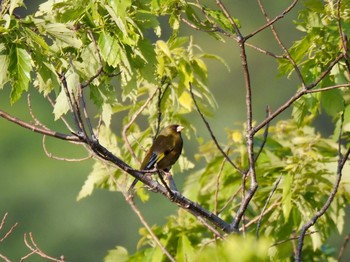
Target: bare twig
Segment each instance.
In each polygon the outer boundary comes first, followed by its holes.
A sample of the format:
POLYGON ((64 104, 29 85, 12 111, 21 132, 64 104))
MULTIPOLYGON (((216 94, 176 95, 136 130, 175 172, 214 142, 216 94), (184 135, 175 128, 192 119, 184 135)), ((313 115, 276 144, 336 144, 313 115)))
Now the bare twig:
POLYGON ((30 114, 32 118, 33 119, 36 126, 40 126, 44 129, 49 130, 46 126, 41 123, 35 116, 32 110, 31 102, 30 98, 30 94, 28 94, 27 97, 27 102, 30 114))
POLYGON ((0 258, 4 260, 6 262, 11 262, 11 260, 10 260, 5 256, 1 254, 0 253, 0 258))
MULTIPOLYGON (((78 89, 78 94, 84 115, 88 128, 90 134, 92 139, 94 140, 98 139, 97 138, 94 133, 91 122, 89 116, 87 112, 85 100, 83 94, 83 88, 81 84, 79 84, 78 89)), ((78 116, 82 116, 81 115, 79 111, 79 107, 77 108, 78 116)), ((80 118, 80 120, 83 125, 83 122, 80 118)), ((86 132, 84 128, 83 127, 84 132, 86 132)))
POLYGON ((48 151, 46 147, 46 135, 44 135, 43 138, 42 143, 44 151, 47 157, 57 160, 61 161, 74 162, 79 162, 87 160, 92 158, 93 156, 93 154, 90 154, 89 156, 82 158, 64 158, 56 156, 49 152, 48 151))
POLYGON ((199 216, 197 216, 197 219, 211 231, 215 236, 216 237, 222 239, 224 239, 224 236, 217 230, 201 217, 199 216))
POLYGON ((134 212, 138 217, 140 221, 147 230, 151 236, 153 240, 154 240, 161 250, 163 254, 165 254, 170 261, 174 262, 176 261, 175 259, 162 244, 158 238, 154 233, 151 228, 146 221, 139 210, 138 209, 133 201, 131 197, 126 196, 126 199, 130 206, 134 212))
MULTIPOLYGON (((293 237, 283 240, 279 241, 271 245, 270 247, 272 247, 288 242, 293 240, 297 240, 301 237, 299 236, 295 236, 297 237, 293 237)), ((307 235, 311 235, 315 233, 318 233, 318 231, 312 231, 306 234, 307 235)))
MULTIPOLYGON (((60 120, 62 120, 62 121, 70 132, 73 133, 74 131, 73 129, 63 115, 62 117, 61 115, 60 120)), ((52 100, 49 95, 46 97, 49 102, 54 109, 54 105, 55 105, 53 101, 52 100)))
POLYGON ((342 261, 340 260, 342 259, 345 252, 345 251, 350 239, 350 232, 349 235, 348 233, 344 239, 343 243, 339 251, 337 258, 338 261, 342 261))
POLYGON ((340 9, 341 5, 341 0, 338 0, 336 4, 337 6, 337 22, 339 35, 341 39, 343 54, 345 59, 344 60, 344 61, 346 65, 348 75, 350 76, 350 64, 348 60, 349 56, 348 51, 348 39, 345 33, 342 28, 341 19, 340 9))
MULTIPOLYGON (((220 178, 224 167, 225 161, 226 163, 226 158, 223 158, 223 160, 220 166, 219 171, 216 177, 216 187, 215 191, 214 206, 214 214, 218 214, 218 198, 220 182, 220 178)), ((229 154, 229 150, 231 149, 228 149, 226 153, 227 154, 229 154)))
MULTIPOLYGON (((267 125, 265 127, 263 138, 263 140, 260 146, 259 150, 256 154, 254 160, 256 162, 260 155, 265 145, 267 140, 269 127, 269 123, 267 123, 267 125)), ((271 113, 271 109, 268 105, 266 108, 266 118, 268 118, 271 113)))
POLYGON ((315 213, 315 215, 307 222, 303 225, 300 234, 297 250, 295 256, 295 261, 300 262, 302 259, 302 251, 304 238, 308 229, 315 224, 318 219, 325 214, 332 202, 338 190, 341 181, 343 168, 350 154, 350 146, 344 155, 342 154, 341 150, 342 140, 341 138, 343 130, 344 116, 344 111, 341 116, 341 123, 338 142, 338 158, 337 175, 335 183, 334 182, 333 188, 327 200, 321 209, 315 213))
MULTIPOLYGON (((343 54, 341 54, 331 62, 329 66, 323 71, 319 77, 310 84, 306 86, 305 87, 304 89, 300 89, 283 104, 278 109, 271 113, 269 117, 264 119, 260 124, 256 125, 252 131, 254 133, 255 133, 265 126, 266 124, 270 122, 276 117, 286 110, 288 108, 297 100, 304 95, 308 93, 312 93, 312 88, 314 88, 331 70, 341 59, 343 56, 343 54)), ((325 91, 345 86, 348 86, 348 84, 343 84, 345 85, 339 85, 330 87, 330 89, 327 89, 327 87, 323 88, 325 91)), ((317 89, 317 93, 318 92, 322 91, 322 89, 317 89)))
MULTIPOLYGON (((254 195, 258 187, 256 176, 255 168, 254 153, 254 135, 255 133, 252 124, 253 119, 252 102, 252 94, 250 76, 245 46, 245 39, 241 36, 239 31, 235 33, 237 33, 239 41, 238 42, 240 49, 241 64, 244 76, 245 83, 246 97, 245 101, 246 107, 246 126, 247 130, 246 133, 247 149, 248 161, 249 167, 242 179, 242 191, 244 195, 241 205, 231 225, 233 231, 238 231, 240 223, 250 202, 254 195), (250 176, 250 186, 249 190, 245 196, 245 182, 246 176, 250 176)), ((225 14, 225 9, 222 4, 220 6, 225 14)), ((236 29, 234 22, 232 25, 236 29)), ((217 4, 220 0, 216 0, 217 4)))
POLYGON ((236 191, 227 201, 223 206, 217 213, 218 214, 222 213, 231 203, 233 200, 238 194, 242 189, 242 184, 236 191))
MULTIPOLYGON (((261 215, 263 217, 268 213, 281 204, 281 198, 279 198, 273 203, 272 203, 270 207, 264 210, 264 212, 263 212, 258 216, 252 219, 244 225, 247 228, 255 223, 259 221, 261 215)), ((241 226, 240 231, 244 230, 243 229, 241 226)))
POLYGON ((32 251, 20 259, 21 262, 28 258, 29 257, 34 254, 36 254, 43 258, 53 261, 58 262, 63 262, 65 261, 63 256, 62 256, 58 259, 57 259, 46 254, 40 249, 34 240, 33 237, 32 233, 30 231, 29 236, 29 238, 31 243, 28 242, 26 232, 24 235, 24 242, 27 247, 32 251))
MULTIPOLYGON (((174 258, 162 244, 159 239, 154 233, 150 226, 145 219, 142 214, 136 206, 133 200, 133 198, 125 191, 123 190, 121 191, 125 199, 130 206, 131 208, 138 217, 140 221, 147 230, 151 236, 152 238, 159 247, 161 249, 162 253, 166 255, 170 261, 174 262, 176 261, 174 258)), ((112 174, 111 177, 116 185, 120 187, 118 182, 116 180, 112 174)))
POLYGON ((222 11, 225 16, 229 21, 231 25, 234 29, 237 36, 237 41, 240 42, 243 40, 243 37, 236 23, 233 19, 224 5, 221 0, 215 0, 215 1, 218 6, 222 11))
MULTIPOLYGON (((248 39, 254 36, 268 27, 270 27, 279 20, 281 19, 295 7, 298 1, 299 0, 294 0, 291 4, 291 5, 287 7, 284 11, 273 19, 272 20, 268 19, 267 20, 268 23, 267 23, 259 28, 257 30, 246 36, 245 35, 245 39, 248 39)), ((261 0, 258 0, 260 8, 262 5, 261 0)), ((266 17, 266 13, 264 12, 265 17, 266 17)))
POLYGON ((264 214, 268 204, 270 201, 279 184, 281 180, 282 176, 280 176, 275 183, 274 186, 271 191, 267 199, 265 204, 259 217, 258 222, 256 228, 256 237, 258 240, 259 236, 259 233, 260 225, 263 215, 264 214))
POLYGON ((72 114, 73 118, 75 124, 79 134, 83 132, 82 127, 83 129, 83 126, 81 122, 79 120, 80 116, 78 114, 78 107, 74 106, 76 105, 76 101, 73 94, 73 98, 71 95, 69 91, 68 86, 65 75, 64 73, 60 74, 59 72, 56 73, 59 75, 61 83, 62 83, 63 89, 66 95, 68 102, 71 114, 72 114), (74 101, 75 103, 72 102, 74 101))
POLYGON ((315 89, 307 90, 306 94, 307 93, 310 93, 323 92, 335 89, 338 89, 344 87, 350 87, 350 83, 343 83, 345 84, 340 84, 327 87, 323 88, 315 89))
MULTIPOLYGON (((18 224, 17 221, 7 232, 0 240, 0 243, 4 241, 13 231, 14 229, 18 224)), ((5 223, 8 213, 5 213, 5 214, 2 219, 0 226, 0 231, 1 231, 5 223)))
POLYGON ((136 119, 143 111, 149 104, 151 102, 157 91, 157 88, 149 97, 145 102, 139 109, 139 110, 132 115, 129 122, 123 127, 122 136, 128 150, 131 154, 134 159, 139 165, 141 164, 139 160, 135 154, 134 150, 133 150, 127 137, 127 132, 136 119))
POLYGON ((265 50, 250 43, 246 42, 245 45, 249 47, 258 51, 259 52, 272 57, 276 59, 282 58, 286 58, 286 56, 284 55, 277 55, 269 51, 265 50))
POLYGON ((205 118, 199 107, 199 106, 195 98, 193 91, 192 83, 190 83, 190 92, 196 108, 206 126, 216 146, 221 153, 225 158, 240 174, 244 175, 244 171, 242 170, 237 166, 236 166, 226 153, 224 151, 219 144, 208 122, 205 118))
MULTIPOLYGON (((279 16, 272 20, 269 18, 261 1, 262 0, 258 0, 259 5, 262 12, 265 18, 268 23, 265 25, 269 26, 277 42, 282 49, 286 55, 287 58, 293 66, 294 69, 301 83, 303 88, 305 87, 305 82, 303 77, 295 61, 291 56, 288 50, 282 42, 273 24, 279 19, 284 17, 284 15, 291 11, 295 6, 297 4, 298 0, 294 0, 290 6, 279 16)), ((257 31, 250 36, 253 36, 257 31)))
POLYGON ((344 58, 344 54, 342 53, 338 55, 329 65, 320 75, 317 79, 316 79, 310 84, 306 86, 305 85, 305 89, 309 90, 313 88, 321 82, 330 72, 337 63, 343 58, 344 58))
POLYGON ((81 86, 83 88, 84 88, 92 83, 92 81, 98 77, 104 72, 103 70, 103 66, 102 59, 99 47, 98 46, 95 38, 91 30, 87 30, 88 34, 90 37, 93 43, 96 50, 100 65, 100 66, 95 74, 86 81, 86 83, 82 83, 81 86))
POLYGON ((69 135, 50 130, 45 129, 23 121, 17 118, 12 116, 1 110, 0 111, 0 117, 1 117, 7 120, 25 128, 35 132, 38 133, 64 140, 75 142, 83 142, 80 139, 73 135, 69 135))

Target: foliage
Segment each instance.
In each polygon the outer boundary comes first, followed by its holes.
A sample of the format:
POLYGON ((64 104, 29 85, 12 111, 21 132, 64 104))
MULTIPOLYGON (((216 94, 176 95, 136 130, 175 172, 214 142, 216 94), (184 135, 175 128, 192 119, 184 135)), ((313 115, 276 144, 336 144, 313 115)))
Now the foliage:
MULTIPOLYGON (((303 34, 283 55, 272 55, 279 63, 279 77, 297 75, 300 83, 292 97, 279 109, 267 115, 267 121, 253 124, 249 117, 251 97, 247 91, 248 122, 237 129, 227 129, 227 138, 223 150, 212 140, 205 142, 200 137, 196 160, 201 160, 206 164, 192 171, 185 184, 184 195, 229 223, 233 221, 250 192, 252 198, 245 209, 240 229, 246 237, 234 235, 222 238, 208 226, 204 226, 201 220, 182 209, 168 218, 165 225, 152 227, 152 231, 163 246, 178 261, 222 261, 230 261, 235 253, 237 261, 291 260, 295 253, 295 243, 289 239, 295 237, 314 214, 324 206, 343 171, 342 155, 347 156, 350 124, 349 67, 348 48, 346 37, 350 35, 349 1, 326 1, 310 0, 304 2, 295 25, 303 34), (334 134, 331 138, 325 137, 314 128, 313 122, 323 111, 332 118, 334 134), (292 107, 292 116, 272 124, 270 122, 288 107, 292 107), (259 187, 256 192, 252 188, 255 173, 259 187), (250 150, 249 141, 254 145, 250 150)), ((16 103, 29 88, 35 88, 45 97, 54 99, 53 118, 60 121, 71 110, 64 84, 65 80, 69 93, 76 95, 82 90, 96 110, 94 126, 99 142, 130 166, 137 168, 160 125, 176 122, 186 127, 185 136, 192 140, 197 128, 187 119, 197 109, 204 119, 210 116, 218 104, 207 86, 208 80, 207 58, 222 59, 214 55, 204 53, 190 36, 180 36, 179 29, 186 24, 212 36, 219 41, 236 41, 243 49, 248 38, 242 40, 239 18, 229 16, 226 8, 219 4, 215 7, 204 6, 198 2, 149 0, 145 1, 106 0, 46 1, 35 14, 22 18, 15 16, 14 10, 23 4, 21 0, 3 1, 0 16, 0 89, 11 87, 10 103, 16 103), (168 39, 164 32, 166 27, 160 20, 166 17, 171 33, 168 39), (116 118, 123 131, 114 133, 111 128, 116 118)), ((345 221, 345 208, 350 200, 349 186, 343 181, 336 189, 334 198, 326 212, 311 227, 302 246, 304 258, 312 258, 315 253, 321 261, 336 256, 331 248, 327 248, 326 242, 331 232, 342 233, 345 221)), ((78 200, 91 195, 96 187, 125 193, 132 177, 97 157, 94 166, 79 194, 78 200)), ((141 228, 137 252, 131 255, 121 246, 108 252, 104 261, 165 261, 166 257, 156 240, 146 228, 141 228)), ((174 173, 195 168, 184 152, 174 169, 174 173)), ((246 75, 251 73, 245 66, 245 50, 241 49, 242 66, 246 75)), ((150 197, 145 190, 137 190, 138 195, 144 202, 150 197)), ((249 82, 245 83, 246 90, 250 89, 249 82)))

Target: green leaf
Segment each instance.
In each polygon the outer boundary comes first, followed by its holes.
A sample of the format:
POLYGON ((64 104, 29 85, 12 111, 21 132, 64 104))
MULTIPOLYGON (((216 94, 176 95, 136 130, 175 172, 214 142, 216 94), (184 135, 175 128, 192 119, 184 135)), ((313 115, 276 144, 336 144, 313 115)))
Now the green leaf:
MULTIPOLYGON (((81 52, 81 57, 82 61, 79 60, 74 62, 74 65, 76 69, 77 70, 87 79, 89 79, 96 74, 101 65, 101 64, 98 57, 96 48, 94 43, 90 43, 88 46, 84 47, 82 51, 81 52)), ((95 78, 93 82, 91 82, 97 85, 99 84, 99 78, 95 78)))
POLYGON ((55 40, 56 40, 56 44, 62 44, 63 47, 70 47, 79 48, 82 46, 82 42, 77 36, 75 31, 73 30, 74 26, 73 24, 53 23, 45 23, 47 22, 41 19, 35 19, 33 20, 36 25, 43 30, 55 40))
POLYGON ((120 47, 117 38, 113 37, 108 33, 103 31, 100 35, 98 42, 99 47, 103 58, 108 64, 108 65, 112 66, 116 69, 118 67, 120 62, 121 62, 120 55, 120 47))
POLYGON ((10 62, 9 64, 8 71, 10 72, 10 76, 12 84, 11 99, 11 104, 15 103, 21 96, 23 92, 28 90, 29 83, 30 79, 30 73, 32 69, 31 60, 30 56, 26 50, 16 45, 12 45, 10 52, 9 58, 10 62))
POLYGON ((27 34, 31 39, 32 43, 38 44, 41 49, 40 49, 42 53, 47 53, 45 52, 49 51, 49 47, 48 45, 42 37, 38 34, 34 32, 29 28, 28 27, 24 27, 25 30, 27 34))
POLYGON ((104 103, 102 107, 102 119, 106 126, 109 127, 111 122, 112 112, 112 108, 110 104, 106 103, 104 103))
POLYGON ((170 50, 166 42, 162 41, 163 40, 158 40, 156 44, 157 44, 157 46, 167 57, 171 59, 172 57, 170 50))
MULTIPOLYGON (((65 90, 62 87, 61 91, 56 99, 56 101, 53 112, 55 116, 55 120, 58 120, 63 114, 67 113, 70 108, 69 105, 65 90)), ((79 76, 71 67, 66 74, 66 79, 68 90, 68 92, 72 95, 76 96, 77 94, 78 87, 79 83, 79 76)))
MULTIPOLYGON (((23 6, 23 0, 11 0, 10 3, 9 14, 12 15, 15 8, 22 6, 23 6)), ((2 4, 1 2, 0 4, 2 4)))
POLYGON ((0 43, 0 89, 2 89, 6 83, 10 80, 9 77, 8 72, 9 62, 9 57, 6 53, 5 51, 6 51, 4 44, 0 43))
POLYGON ((117 262, 115 261, 121 262, 125 262, 129 260, 129 257, 128 252, 125 248, 120 246, 116 246, 115 249, 109 250, 107 255, 105 256, 104 261, 105 262, 117 262))
POLYGON ((318 105, 318 100, 314 97, 319 94, 314 95, 303 96, 293 104, 293 108, 292 115, 294 119, 299 127, 306 123, 305 120, 307 119, 306 117, 310 114, 314 117, 317 111, 318 105))
POLYGON ((337 115, 339 112, 343 111, 344 107, 344 102, 345 102, 342 94, 340 90, 338 89, 335 89, 327 91, 321 93, 321 102, 322 106, 328 115, 333 116, 337 115))
POLYGON ((177 261, 181 262, 192 261, 194 260, 195 256, 194 248, 185 233, 182 233, 179 239, 177 247, 176 260, 177 261))
POLYGON ((55 71, 55 69, 53 65, 47 62, 41 61, 41 62, 37 67, 37 77, 35 81, 33 82, 34 86, 38 88, 40 93, 42 91, 45 97, 52 89, 59 90, 60 85, 58 76, 57 75, 55 71))
MULTIPOLYGON (((231 31, 229 32, 235 33, 234 27, 232 26, 230 21, 226 16, 221 10, 214 10, 204 7, 203 9, 205 13, 209 15, 209 17, 213 18, 214 20, 226 30, 231 31)), ((231 17, 231 18, 237 25, 239 28, 239 21, 231 17)))
POLYGON ((293 177, 291 174, 287 174, 284 176, 283 183, 283 195, 282 200, 283 206, 282 204, 283 214, 286 222, 287 220, 288 222, 289 217, 292 207, 292 191, 293 177))
POLYGON ((82 188, 78 194, 77 199, 77 201, 79 201, 84 198, 91 195, 97 183, 101 183, 101 181, 105 180, 106 172, 105 168, 100 164, 101 163, 96 162, 93 167, 93 169, 88 176, 82 188))

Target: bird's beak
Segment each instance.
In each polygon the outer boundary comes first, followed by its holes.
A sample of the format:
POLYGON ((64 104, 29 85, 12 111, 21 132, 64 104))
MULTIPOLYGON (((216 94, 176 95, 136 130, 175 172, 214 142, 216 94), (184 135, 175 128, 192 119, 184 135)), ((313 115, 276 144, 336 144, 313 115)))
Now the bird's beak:
POLYGON ((184 128, 184 127, 179 125, 176 130, 179 134, 184 128))

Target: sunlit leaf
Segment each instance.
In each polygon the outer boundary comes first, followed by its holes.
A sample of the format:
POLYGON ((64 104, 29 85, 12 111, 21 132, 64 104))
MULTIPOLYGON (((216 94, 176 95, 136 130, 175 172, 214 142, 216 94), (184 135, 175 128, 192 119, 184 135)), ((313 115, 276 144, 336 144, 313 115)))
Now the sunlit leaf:
MULTIPOLYGON (((67 113, 70 108, 69 105, 68 100, 65 89, 64 90, 63 86, 56 100, 53 112, 55 116, 55 120, 58 120, 63 114, 67 113)), ((72 95, 76 96, 79 84, 79 75, 71 68, 70 68, 65 77, 66 77, 67 88, 70 95, 72 95)))
POLYGON ((125 248, 120 246, 117 246, 113 249, 108 251, 108 253, 104 258, 104 262, 114 262, 116 261, 121 262, 125 262, 129 260, 129 257, 128 252, 125 248))
POLYGON ((15 103, 21 96, 23 92, 28 90, 29 83, 30 79, 30 73, 32 69, 31 58, 28 52, 24 49, 16 45, 13 45, 10 50, 9 61, 9 65, 8 69, 10 73, 11 83, 12 81, 11 104, 15 103))

